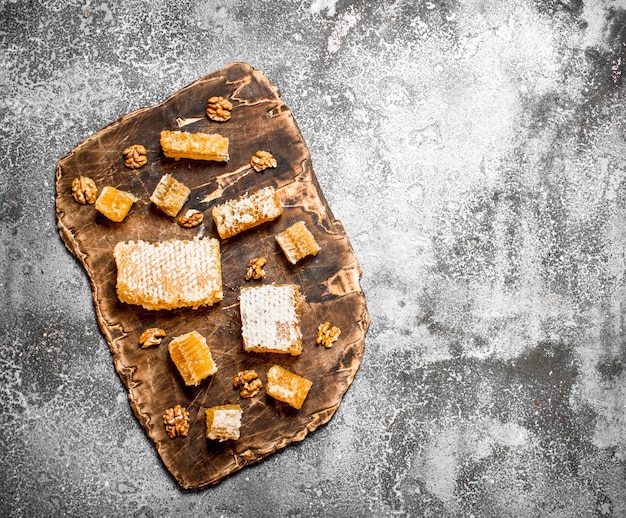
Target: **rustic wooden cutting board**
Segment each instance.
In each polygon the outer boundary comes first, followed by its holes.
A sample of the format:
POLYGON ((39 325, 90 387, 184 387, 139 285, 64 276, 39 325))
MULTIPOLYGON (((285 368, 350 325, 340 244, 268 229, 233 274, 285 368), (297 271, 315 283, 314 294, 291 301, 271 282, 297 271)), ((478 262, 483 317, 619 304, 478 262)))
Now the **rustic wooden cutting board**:
POLYGON ((79 259, 89 275, 98 322, 109 345, 116 370, 127 388, 131 407, 150 439, 154 442, 163 463, 182 487, 195 489, 212 483, 304 437, 331 418, 358 370, 364 350, 364 339, 369 322, 365 298, 359 283, 360 269, 342 224, 334 218, 316 180, 307 147, 292 114, 263 73, 246 64, 233 63, 183 88, 159 105, 131 112, 81 143, 57 163, 56 206, 59 231, 69 250, 79 259), (168 311, 151 311, 121 303, 115 294, 116 269, 112 251, 117 242, 128 240, 161 241, 171 239, 190 239, 199 235, 218 236, 209 211, 214 205, 269 185, 276 187, 285 210, 278 219, 220 243, 225 298, 214 307, 168 311), (301 316, 304 348, 300 356, 247 353, 243 351, 238 301, 239 287, 261 283, 298 283, 305 298, 301 316), (231 380, 242 369, 256 369, 265 386, 267 369, 276 363, 314 382, 303 407, 298 411, 261 393, 251 399, 241 399, 231 380), (166 159, 160 150, 159 135, 162 129, 181 129, 192 132, 218 133, 230 139, 230 160, 226 163, 166 159), (186 387, 169 357, 167 346, 170 339, 195 329, 207 338, 219 371, 196 388, 186 387), (71 196, 71 181, 79 175, 90 176, 101 190, 106 184, 133 193, 139 198, 123 223, 112 223, 91 206, 77 204, 71 196), (195 207, 205 214, 203 225, 188 230, 156 209, 148 199, 160 178, 169 172, 193 191, 183 211, 195 207), (243 412, 240 440, 220 443, 205 439, 205 408, 226 403, 241 403, 243 412), (273 236, 299 220, 304 220, 321 247, 321 252, 294 265, 288 263, 273 236), (162 421, 164 411, 178 403, 190 412, 190 435, 169 439, 162 421), (208 98, 218 94, 233 103, 232 118, 224 124, 212 121, 204 114, 208 98), (148 164, 135 170, 124 167, 122 149, 137 142, 147 148, 148 164), (315 344, 318 325, 326 320, 341 329, 341 336, 330 350, 315 344), (270 151, 277 159, 278 167, 257 174, 249 165, 249 158, 259 149, 270 151), (143 349, 138 346, 138 336, 148 327, 165 328, 167 336, 158 347, 143 349), (247 261, 258 256, 267 257, 264 280, 244 281, 247 261))

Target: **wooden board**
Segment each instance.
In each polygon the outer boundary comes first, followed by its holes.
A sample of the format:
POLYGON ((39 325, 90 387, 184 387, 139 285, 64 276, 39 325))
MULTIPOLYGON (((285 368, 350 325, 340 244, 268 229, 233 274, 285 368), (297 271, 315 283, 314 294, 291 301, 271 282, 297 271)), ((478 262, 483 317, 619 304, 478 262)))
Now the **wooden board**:
POLYGON ((59 231, 69 250, 80 260, 90 278, 98 323, 109 344, 116 370, 128 390, 131 407, 150 439, 154 442, 163 463, 182 487, 195 489, 212 483, 304 437, 331 418, 358 370, 364 350, 364 338, 369 322, 365 298, 359 283, 360 269, 341 223, 334 218, 316 180, 309 152, 292 114, 282 101, 278 89, 259 71, 246 64, 235 63, 202 78, 171 96, 159 105, 129 113, 83 142, 57 163, 56 204, 59 231), (275 186, 286 211, 276 220, 221 242, 224 299, 211 308, 152 311, 120 303, 115 293, 116 269, 112 251, 117 242, 140 239, 153 242, 171 239, 190 239, 198 235, 218 236, 209 211, 214 205, 269 185, 275 186), (304 349, 300 357, 243 352, 238 301, 239 287, 259 283, 297 283, 306 298, 301 315, 304 349), (256 369, 265 386, 266 370, 276 363, 314 382, 302 409, 298 411, 262 393, 251 399, 241 399, 231 383, 238 370, 256 369), (218 133, 230 139, 230 160, 226 163, 166 159, 162 154, 158 136, 163 129, 182 129, 192 132, 218 133), (207 338, 219 371, 196 388, 185 387, 169 356, 167 346, 169 339, 195 329, 207 338), (71 196, 71 181, 79 175, 90 176, 101 190, 106 184, 134 193, 139 199, 123 223, 112 223, 90 206, 77 204, 71 196), (206 214, 203 225, 188 230, 156 209, 148 200, 160 177, 168 172, 193 190, 185 209, 196 208, 206 214), (204 409, 225 403, 240 403, 243 409, 241 440, 219 443, 205 439, 204 409), (297 221, 303 219, 321 247, 320 253, 293 266, 288 263, 273 236, 297 221), (161 418, 165 410, 179 403, 190 413, 190 429, 188 437, 168 438, 161 418), (224 123, 213 122, 204 114, 208 97, 216 95, 223 96, 233 102, 232 119, 224 123), (125 168, 121 150, 135 142, 146 146, 148 163, 139 170, 125 168), (327 320, 341 329, 341 337, 330 350, 315 344, 318 325, 327 320), (249 158, 259 149, 270 151, 278 160, 278 167, 258 173, 249 167, 249 158), (148 327, 161 327, 169 333, 159 347, 140 349, 138 336, 148 327), (258 255, 267 257, 266 276, 262 281, 244 281, 247 262, 258 255))

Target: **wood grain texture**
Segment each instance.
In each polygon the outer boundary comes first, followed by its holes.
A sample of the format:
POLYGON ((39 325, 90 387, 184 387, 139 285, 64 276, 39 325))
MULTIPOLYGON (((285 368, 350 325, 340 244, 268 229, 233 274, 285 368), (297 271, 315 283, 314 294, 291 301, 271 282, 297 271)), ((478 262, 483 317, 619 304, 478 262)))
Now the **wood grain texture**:
POLYGON ((160 104, 127 114, 77 146, 57 163, 57 222, 63 241, 84 266, 90 278, 97 319, 109 345, 116 370, 128 390, 130 405, 149 438, 153 441, 164 464, 183 488, 197 488, 211 484, 307 435, 332 417, 358 370, 364 350, 364 339, 369 322, 365 298, 359 283, 360 269, 341 223, 334 218, 316 180, 308 150, 293 115, 281 100, 279 90, 259 71, 246 64, 235 63, 195 81, 160 104), (170 239, 190 239, 198 235, 218 236, 209 211, 217 204, 269 185, 276 187, 285 210, 278 219, 221 242, 224 300, 210 308, 151 311, 119 302, 115 291, 116 271, 112 250, 117 242, 128 240, 160 241, 170 239), (259 283, 298 283, 305 298, 301 315, 304 349, 300 356, 245 353, 242 344, 238 299, 239 287, 259 283), (261 392, 253 399, 241 399, 232 384, 233 377, 242 369, 256 369, 265 385, 267 369, 276 363, 314 382, 308 397, 299 412, 261 392), (185 131, 223 134, 230 139, 230 161, 226 163, 165 159, 158 142, 161 129, 180 129, 176 119, 185 119, 185 131), (195 330, 203 334, 210 346, 219 371, 197 387, 185 387, 168 354, 167 343, 174 337, 195 330), (96 212, 92 205, 78 205, 71 196, 71 181, 80 174, 93 178, 100 190, 105 184, 134 193, 139 199, 123 223, 112 223, 96 212), (160 177, 167 172, 193 190, 185 208, 197 208, 205 214, 203 225, 187 230, 151 205, 149 198, 160 177), (226 403, 240 403, 243 409, 241 440, 218 443, 205 439, 204 409, 226 403), (320 253, 291 266, 273 237, 300 219, 304 221, 321 247, 320 253), (187 438, 168 439, 162 421, 164 410, 180 403, 190 413, 190 431, 187 438), (211 121, 205 115, 206 100, 216 94, 233 102, 232 119, 224 124, 211 121), (122 149, 137 142, 147 148, 148 164, 135 171, 124 167, 122 149), (315 344, 317 326, 328 319, 342 330, 341 338, 330 350, 315 344), (277 158, 278 167, 257 174, 249 165, 249 159, 259 148, 269 151, 277 158), (140 349, 138 336, 148 327, 162 327, 168 335, 159 347, 140 349), (247 262, 258 255, 267 257, 266 276, 262 281, 244 281, 247 262))

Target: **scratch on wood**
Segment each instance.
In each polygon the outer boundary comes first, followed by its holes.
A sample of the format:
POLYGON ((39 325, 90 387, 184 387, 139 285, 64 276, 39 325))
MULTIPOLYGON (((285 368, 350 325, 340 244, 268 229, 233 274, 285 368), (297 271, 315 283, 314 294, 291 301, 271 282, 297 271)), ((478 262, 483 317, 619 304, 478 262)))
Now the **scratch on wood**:
POLYGON ((280 188, 279 192, 284 193, 283 200, 283 207, 286 208, 300 207, 304 211, 314 215, 317 220, 317 224, 324 229, 324 231, 330 235, 334 235, 338 232, 326 223, 331 221, 325 217, 327 214, 326 206, 317 198, 309 196, 312 182, 301 180, 301 181, 289 183, 280 188))
POLYGON ((266 112, 266 116, 269 118, 272 118, 280 115, 284 112, 288 110, 285 105, 278 105, 271 109, 266 112))
POLYGON ((176 120, 177 126, 180 128, 194 123, 204 119, 204 117, 196 117, 184 118, 178 117, 176 120))
POLYGON ((209 203, 214 200, 221 197, 223 194, 224 190, 233 185, 242 178, 254 171, 250 166, 246 165, 234 171, 221 175, 216 178, 218 187, 214 191, 210 193, 201 200, 200 203, 209 203))
POLYGON ((334 275, 328 278, 326 282, 325 281, 326 289, 324 295, 344 296, 350 293, 361 292, 359 281, 359 270, 355 262, 349 267, 347 267, 340 270, 334 275))

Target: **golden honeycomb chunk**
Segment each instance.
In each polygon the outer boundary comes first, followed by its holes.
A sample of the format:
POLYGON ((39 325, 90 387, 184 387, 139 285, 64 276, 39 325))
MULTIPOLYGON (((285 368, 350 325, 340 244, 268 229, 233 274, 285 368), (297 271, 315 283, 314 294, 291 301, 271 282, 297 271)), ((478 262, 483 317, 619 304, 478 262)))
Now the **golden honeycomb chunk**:
POLYGON ((297 409, 301 408, 307 396, 312 385, 312 382, 305 378, 297 375, 277 365, 273 365, 267 372, 267 376, 266 393, 277 400, 284 402, 297 409))
POLYGON ((160 135, 160 141, 163 152, 166 157, 177 159, 183 158, 224 162, 229 161, 229 153, 228 149, 229 143, 229 139, 218 134, 192 133, 180 131, 163 130, 160 135))
POLYGON ((171 358, 178 370, 187 386, 195 386, 199 384, 206 378, 212 375, 217 371, 217 367, 213 360, 210 349, 204 337, 196 331, 193 331, 177 337, 172 340, 168 347, 171 358))
POLYGON ((105 186, 102 190, 95 203, 95 208, 110 220, 115 222, 119 222, 123 221, 129 212, 132 206, 138 199, 131 193, 114 188, 110 186, 105 186))
POLYGON ((140 305, 149 310, 168 310, 186 307, 196 309, 201 306, 210 306, 221 300, 223 296, 219 240, 206 237, 189 240, 174 240, 151 243, 144 241, 130 241, 117 243, 114 248, 114 256, 117 268, 117 277, 116 288, 119 300, 124 303, 140 305))
POLYGON ((289 262, 295 264, 300 260, 309 255, 315 255, 319 252, 320 248, 311 232, 307 228, 303 220, 298 222, 277 235, 276 239, 289 262))
POLYGON ((186 185, 172 177, 170 174, 166 174, 161 177, 150 198, 150 200, 163 212, 169 216, 174 217, 177 215, 189 198, 191 191, 186 185))
POLYGON ((276 285, 272 284, 249 287, 241 287, 240 292, 240 309, 243 345, 246 352, 269 352, 296 355, 302 353, 302 339, 299 310, 301 299, 298 285, 276 285))
POLYGON ((225 239, 232 237, 244 231, 275 219, 282 214, 283 209, 275 189, 271 186, 262 189, 249 196, 244 195, 236 199, 230 200, 213 208, 212 213, 220 238, 225 239))
POLYGON ((240 405, 229 404, 227 405, 220 405, 207 409, 205 413, 206 417, 206 437, 211 440, 217 440, 221 442, 228 440, 236 440, 240 438, 240 433, 242 410, 240 405))

